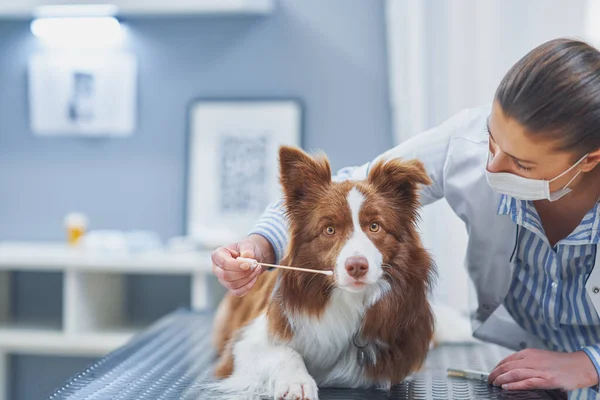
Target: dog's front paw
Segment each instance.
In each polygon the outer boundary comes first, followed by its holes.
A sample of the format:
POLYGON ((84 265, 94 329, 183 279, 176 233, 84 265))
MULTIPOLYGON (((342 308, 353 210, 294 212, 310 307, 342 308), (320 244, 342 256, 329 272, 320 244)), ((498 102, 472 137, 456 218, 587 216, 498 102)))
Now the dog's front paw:
POLYGON ((278 379, 275 384, 275 399, 280 400, 280 399, 289 400, 318 400, 318 388, 313 378, 309 376, 301 377, 303 376, 289 376, 291 377, 278 379))

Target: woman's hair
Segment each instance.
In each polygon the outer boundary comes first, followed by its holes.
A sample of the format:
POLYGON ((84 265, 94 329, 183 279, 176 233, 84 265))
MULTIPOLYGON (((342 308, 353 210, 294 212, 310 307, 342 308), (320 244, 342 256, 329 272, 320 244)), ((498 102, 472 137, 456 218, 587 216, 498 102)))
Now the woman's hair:
POLYGON ((510 69, 499 85, 495 97, 505 115, 514 119, 527 129, 531 135, 557 141, 559 151, 571 151, 579 157, 600 147, 600 51, 582 41, 566 39, 556 39, 543 44, 529 52, 510 69))

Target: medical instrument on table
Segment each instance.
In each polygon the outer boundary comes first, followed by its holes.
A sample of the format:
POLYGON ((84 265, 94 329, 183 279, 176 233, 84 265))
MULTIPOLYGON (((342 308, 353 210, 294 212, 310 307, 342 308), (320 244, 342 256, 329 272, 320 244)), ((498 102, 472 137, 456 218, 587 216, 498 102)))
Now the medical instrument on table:
POLYGON ((448 368, 447 371, 447 377, 456 377, 474 380, 482 381, 487 383, 489 374, 484 372, 469 370, 463 370, 448 368))
POLYGON ((238 257, 237 260, 244 261, 249 263, 252 269, 256 268, 259 265, 267 267, 271 267, 276 268, 292 270, 304 272, 308 272, 326 275, 331 276, 333 275, 333 271, 329 270, 317 270, 304 268, 300 268, 273 264, 262 263, 250 258, 238 257))

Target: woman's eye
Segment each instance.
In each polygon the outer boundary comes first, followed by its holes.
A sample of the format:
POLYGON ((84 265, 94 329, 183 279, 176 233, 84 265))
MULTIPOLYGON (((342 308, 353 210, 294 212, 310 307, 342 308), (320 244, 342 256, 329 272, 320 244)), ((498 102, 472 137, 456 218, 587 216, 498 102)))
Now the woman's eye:
POLYGON ((523 166, 518 160, 514 159, 512 159, 515 165, 521 170, 525 172, 527 172, 531 171, 531 168, 523 166))
POLYGON ((334 234, 335 234, 335 228, 333 226, 329 226, 325 228, 324 231, 325 234, 330 236, 334 234))
POLYGON ((380 227, 381 226, 377 223, 373 222, 370 226, 370 230, 371 232, 375 232, 379 231, 380 227))

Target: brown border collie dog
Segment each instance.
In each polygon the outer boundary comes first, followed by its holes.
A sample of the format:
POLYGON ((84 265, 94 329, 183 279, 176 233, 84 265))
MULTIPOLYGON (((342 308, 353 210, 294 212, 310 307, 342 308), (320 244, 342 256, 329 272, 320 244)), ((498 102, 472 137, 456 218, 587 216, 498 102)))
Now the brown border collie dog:
POLYGON ((386 389, 401 382, 424 362, 433 334, 433 318, 427 296, 434 267, 431 258, 422 245, 416 227, 419 206, 418 197, 419 185, 431 184, 421 162, 393 160, 372 165, 366 181, 332 182, 329 162, 322 156, 314 158, 298 149, 283 146, 280 150, 280 176, 290 228, 290 243, 281 265, 334 271, 332 276, 285 270, 276 270, 263 273, 250 293, 242 298, 227 296, 218 309, 214 334, 220 358, 216 371, 216 388, 222 392, 243 394, 251 398, 266 396, 282 399, 318 399, 318 387, 374 387, 386 389))

